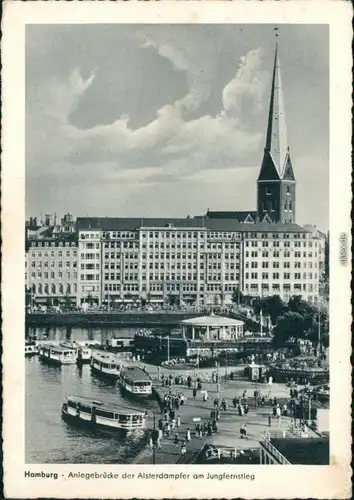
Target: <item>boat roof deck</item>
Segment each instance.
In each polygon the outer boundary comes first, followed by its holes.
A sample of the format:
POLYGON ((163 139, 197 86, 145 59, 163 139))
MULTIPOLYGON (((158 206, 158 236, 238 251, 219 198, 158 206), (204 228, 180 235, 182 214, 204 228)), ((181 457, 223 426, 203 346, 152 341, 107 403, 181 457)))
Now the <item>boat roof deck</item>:
POLYGON ((46 348, 50 349, 49 348, 54 350, 58 352, 70 351, 75 352, 76 349, 75 348, 60 346, 62 345, 52 344, 45 344, 47 345, 43 345, 42 347, 46 348))
POLYGON ((68 400, 85 405, 88 405, 103 408, 101 409, 107 410, 118 413, 122 415, 145 415, 145 412, 141 410, 133 408, 123 407, 115 403, 99 401, 100 400, 94 400, 91 398, 79 396, 68 396, 67 399, 68 400))
POLYGON ((126 375, 127 376, 133 381, 151 381, 151 379, 148 373, 147 373, 142 369, 138 367, 134 366, 125 366, 123 370, 122 371, 122 375, 126 375))
POLYGON ((113 355, 114 354, 104 352, 96 351, 92 354, 92 357, 103 362, 108 362, 122 364, 123 360, 117 356, 113 355))

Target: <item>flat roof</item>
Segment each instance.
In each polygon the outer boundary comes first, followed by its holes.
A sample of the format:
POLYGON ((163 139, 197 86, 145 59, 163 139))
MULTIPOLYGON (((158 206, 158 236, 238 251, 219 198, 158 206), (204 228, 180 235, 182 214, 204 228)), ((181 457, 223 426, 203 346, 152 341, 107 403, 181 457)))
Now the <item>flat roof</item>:
POLYGON ((133 367, 127 366, 121 370, 121 375, 125 375, 129 377, 132 381, 151 381, 149 374, 145 372, 145 371, 138 367, 132 366, 133 367))
POLYGON ((247 223, 240 222, 236 219, 228 218, 221 218, 211 219, 207 217, 199 216, 188 218, 136 218, 94 217, 77 217, 76 227, 79 231, 88 230, 119 231, 134 231, 143 228, 172 228, 179 229, 183 228, 188 230, 199 229, 203 229, 215 231, 248 232, 268 232, 272 233, 281 232, 286 232, 307 233, 311 232, 296 224, 272 223, 263 222, 247 223))
POLYGON ((329 439, 325 438, 271 438, 270 441, 273 446, 292 464, 317 465, 328 465, 330 456, 329 453, 329 439))
POLYGON ((101 401, 86 397, 80 396, 68 396, 66 399, 74 402, 97 407, 124 415, 129 415, 133 414, 138 415, 145 415, 145 412, 141 410, 133 408, 123 407, 115 403, 101 401))
POLYGON ((243 321, 221 316, 210 315, 206 316, 199 317, 183 320, 181 322, 182 325, 191 326, 209 326, 213 327, 230 326, 228 327, 235 326, 239 326, 244 324, 243 321))
POLYGON ((99 361, 105 362, 109 362, 118 363, 122 364, 123 360, 117 356, 116 356, 113 354, 96 351, 92 354, 92 358, 94 358, 99 361))

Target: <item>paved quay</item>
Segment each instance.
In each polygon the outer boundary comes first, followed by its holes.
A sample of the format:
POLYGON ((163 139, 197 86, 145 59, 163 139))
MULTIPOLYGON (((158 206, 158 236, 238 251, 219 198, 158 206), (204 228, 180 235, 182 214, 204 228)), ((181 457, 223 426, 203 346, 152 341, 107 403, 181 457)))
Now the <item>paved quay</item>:
MULTIPOLYGON (((259 448, 259 440, 261 435, 270 430, 282 434, 285 430, 288 437, 293 433, 289 430, 290 418, 282 418, 280 426, 273 420, 269 429, 268 418, 272 411, 272 407, 268 406, 255 408, 254 392, 255 384, 236 375, 236 379, 220 382, 220 401, 224 398, 228 406, 226 411, 220 410, 220 418, 218 422, 218 431, 211 436, 205 436, 201 438, 196 436, 194 418, 200 418, 202 422, 211 420, 210 415, 214 400, 217 396, 217 384, 210 382, 202 382, 202 391, 207 390, 209 399, 204 404, 202 394, 199 390, 195 399, 193 397, 193 390, 184 385, 174 384, 170 387, 155 385, 156 391, 162 399, 166 393, 183 393, 187 399, 177 412, 181 418, 181 426, 171 433, 169 437, 164 436, 161 442, 161 448, 155 450, 155 464, 190 463, 191 459, 197 454, 206 443, 222 448, 232 449, 259 448), (249 412, 247 416, 239 417, 237 409, 233 407, 232 400, 235 396, 240 398, 245 390, 248 398, 249 412), (186 432, 188 428, 191 432, 191 441, 186 443, 187 453, 182 457, 180 446, 176 447, 173 441, 177 431, 180 439, 186 441, 186 432), (240 437, 240 429, 243 424, 247 424, 248 434, 247 440, 240 437)), ((258 389, 263 396, 277 397, 279 404, 286 402, 289 396, 289 389, 283 384, 273 384, 271 388, 268 384, 258 384, 258 389)), ((136 457, 135 464, 151 464, 153 459, 153 451, 149 445, 136 457)), ((171 372, 173 376, 181 374, 181 370, 163 370, 166 377, 171 372)), ((151 373, 153 378, 156 373, 156 367, 145 366, 146 370, 151 373)), ((211 375, 212 370, 206 370, 200 373, 201 378, 211 375)), ((240 375, 244 367, 229 367, 230 371, 238 370, 240 375)), ((161 415, 156 414, 156 425, 161 415)), ((186 370, 185 374, 193 374, 190 370, 186 370)), ((149 427, 152 423, 150 416, 149 427)))

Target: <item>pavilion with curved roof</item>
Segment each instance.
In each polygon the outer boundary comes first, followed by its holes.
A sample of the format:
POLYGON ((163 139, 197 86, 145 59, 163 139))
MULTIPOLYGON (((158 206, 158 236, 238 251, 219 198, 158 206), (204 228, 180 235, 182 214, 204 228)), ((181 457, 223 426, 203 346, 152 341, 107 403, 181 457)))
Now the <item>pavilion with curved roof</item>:
POLYGON ((217 316, 212 314, 213 315, 199 317, 183 320, 181 323, 183 338, 192 340, 211 341, 215 341, 236 340, 244 336, 244 322, 242 321, 226 317, 217 316))

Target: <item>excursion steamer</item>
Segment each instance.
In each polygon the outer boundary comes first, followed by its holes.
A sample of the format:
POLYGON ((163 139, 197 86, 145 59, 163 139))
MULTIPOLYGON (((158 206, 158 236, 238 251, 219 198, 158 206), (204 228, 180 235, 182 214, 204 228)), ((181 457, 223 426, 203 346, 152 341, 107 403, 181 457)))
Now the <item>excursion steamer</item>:
POLYGON ((91 369, 92 373, 100 377, 115 380, 119 378, 122 366, 121 361, 118 357, 111 354, 104 353, 98 352, 93 352, 91 358, 91 363, 90 361, 91 369))
POLYGON ((67 348, 60 346, 50 344, 39 346, 39 359, 50 364, 57 365, 61 365, 74 364, 76 363, 77 355, 76 350, 67 348))
POLYGON ((150 376, 142 369, 138 367, 134 366, 128 366, 123 368, 120 373, 119 384, 122 390, 130 395, 137 396, 152 396, 152 382, 150 376))
POLYGON ((71 396, 66 398, 62 406, 61 412, 63 420, 72 425, 82 426, 94 429, 98 428, 112 430, 128 431, 128 432, 145 428, 146 424, 146 413, 142 411, 131 409, 127 409, 113 403, 106 403, 101 401, 97 401, 84 397, 71 396))

